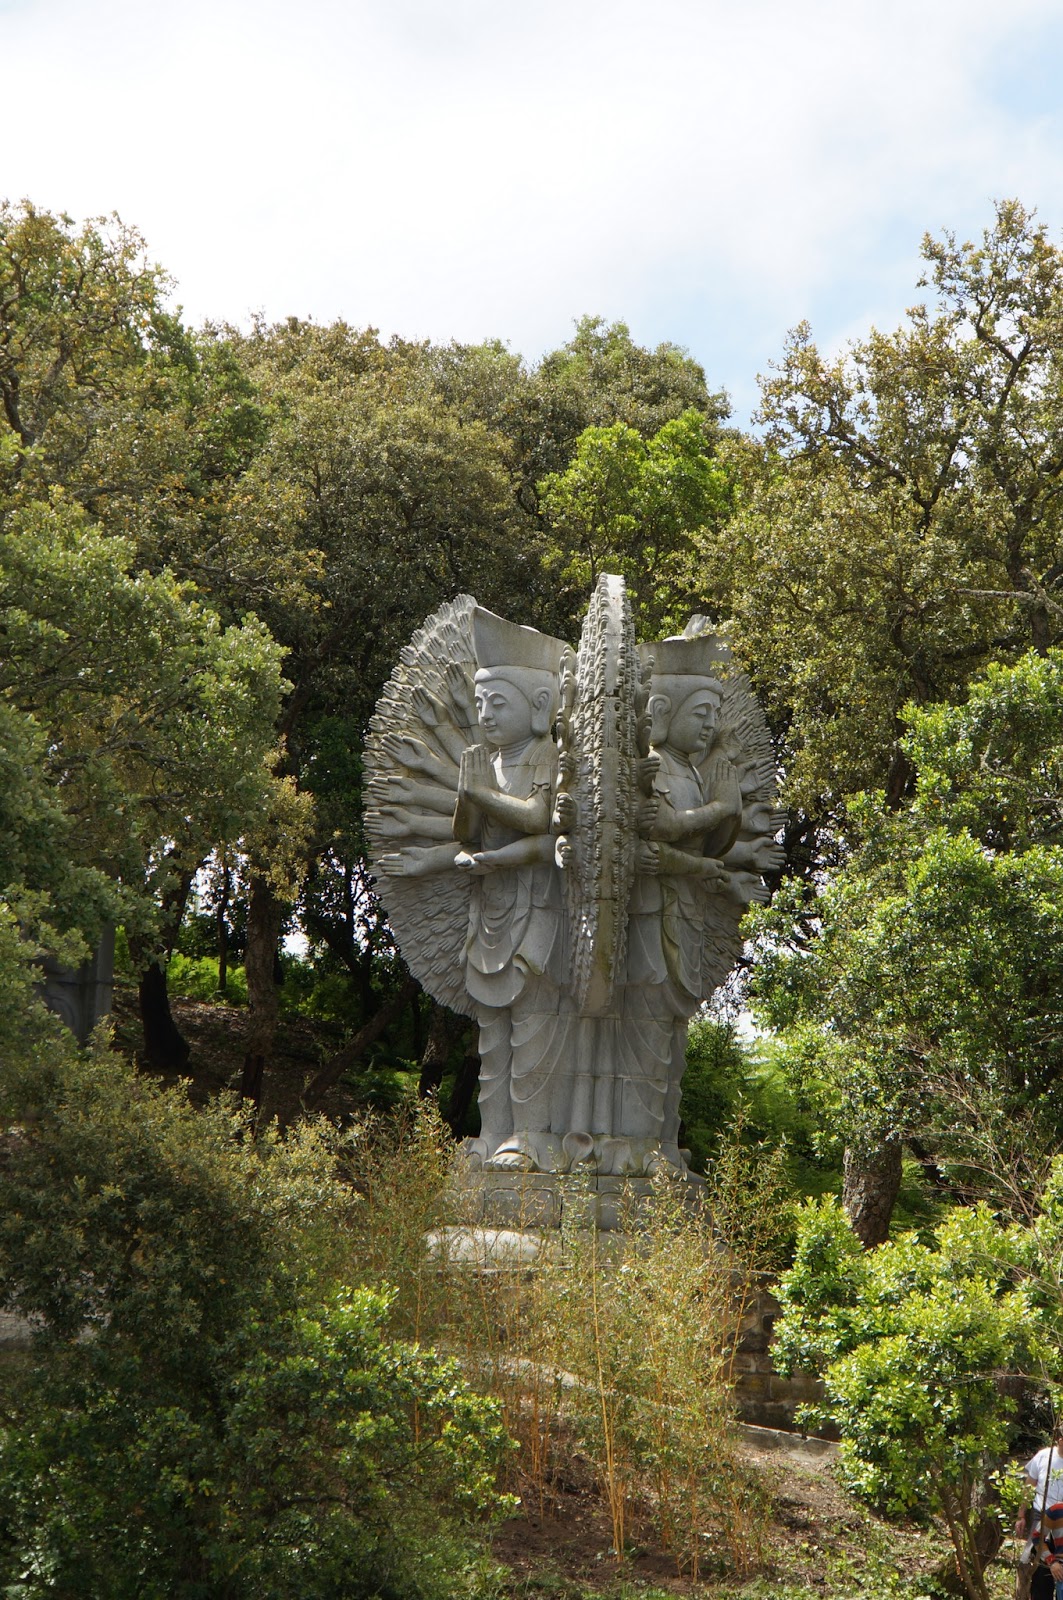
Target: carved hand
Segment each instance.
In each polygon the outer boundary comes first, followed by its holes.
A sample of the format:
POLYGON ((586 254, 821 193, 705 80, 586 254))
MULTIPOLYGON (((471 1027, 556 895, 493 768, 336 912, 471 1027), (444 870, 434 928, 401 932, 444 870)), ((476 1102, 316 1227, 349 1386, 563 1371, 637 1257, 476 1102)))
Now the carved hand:
POLYGON ((649 837, 652 833, 656 826, 660 809, 660 801, 658 797, 652 796, 641 801, 636 811, 636 822, 637 830, 643 838, 649 837))
POLYGON ((752 865, 758 873, 781 871, 785 864, 786 854, 783 846, 771 839, 762 839, 754 842, 751 854, 752 865))
POLYGON ((556 800, 553 822, 559 832, 564 833, 570 832, 576 825, 577 817, 577 807, 574 797, 567 793, 559 793, 556 800))
POLYGON ((636 855, 636 870, 644 875, 657 876, 660 870, 659 851, 655 843, 647 841, 640 841, 636 855))
POLYGON ((395 852, 381 856, 378 861, 377 870, 389 876, 426 876, 430 870, 426 865, 425 853, 417 846, 407 846, 395 852))
POLYGON ((417 738, 402 736, 388 736, 382 741, 383 747, 390 759, 412 771, 417 771, 434 780, 449 785, 454 781, 447 764, 430 752, 425 744, 417 738))
POLYGON ((641 758, 637 766, 637 781, 642 792, 648 795, 652 792, 652 786, 660 771, 660 756, 654 753, 641 758))
POLYGON ((476 724, 476 715, 474 702, 469 690, 468 678, 464 670, 457 663, 451 662, 447 666, 444 676, 445 686, 454 707, 459 725, 469 728, 476 724))
POLYGON ((736 816, 740 815, 742 810, 742 796, 735 768, 727 757, 719 755, 710 759, 703 771, 703 782, 707 800, 720 805, 736 816))
POLYGON ((759 903, 766 903, 770 897, 767 889, 758 874, 740 871, 725 873, 721 886, 727 897, 738 904, 759 903))
POLYGON ((483 745, 472 745, 465 748, 462 756, 459 780, 460 791, 474 801, 482 797, 484 793, 497 791, 495 776, 488 751, 483 745))
POLYGON ((418 686, 413 690, 412 705, 420 720, 428 727, 433 729, 450 719, 443 705, 424 687, 418 686))
POLYGON ((455 858, 455 866, 464 873, 473 876, 483 876, 497 868, 493 852, 475 852, 461 851, 455 858))

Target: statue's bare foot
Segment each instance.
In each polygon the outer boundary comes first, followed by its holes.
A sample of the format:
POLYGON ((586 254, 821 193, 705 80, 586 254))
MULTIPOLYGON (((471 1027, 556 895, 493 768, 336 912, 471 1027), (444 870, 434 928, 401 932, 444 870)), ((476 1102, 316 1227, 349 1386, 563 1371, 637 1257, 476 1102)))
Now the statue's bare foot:
POLYGON ((656 1150, 648 1153, 644 1159, 643 1171, 646 1176, 651 1177, 662 1175, 669 1177, 683 1177, 683 1169, 667 1158, 662 1151, 656 1150))
POLYGON ((484 1164, 487 1170, 529 1172, 538 1170, 534 1157, 526 1151, 517 1149, 500 1150, 484 1164))

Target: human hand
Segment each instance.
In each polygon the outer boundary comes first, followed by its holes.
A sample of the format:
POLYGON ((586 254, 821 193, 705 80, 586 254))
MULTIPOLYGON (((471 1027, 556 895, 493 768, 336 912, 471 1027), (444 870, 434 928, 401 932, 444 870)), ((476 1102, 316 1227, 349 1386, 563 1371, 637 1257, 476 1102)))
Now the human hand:
POLYGON ((554 855, 555 864, 562 871, 568 870, 572 865, 574 858, 574 851, 570 840, 564 835, 560 835, 555 842, 554 855))
POLYGON ((636 816, 636 824, 637 830, 641 836, 646 837, 651 833, 657 823, 660 806, 660 801, 658 797, 652 796, 641 801, 637 807, 636 816))
POLYGON ((660 859, 659 848, 655 843, 648 841, 640 841, 636 855, 636 871, 651 876, 657 876, 660 871, 660 859))

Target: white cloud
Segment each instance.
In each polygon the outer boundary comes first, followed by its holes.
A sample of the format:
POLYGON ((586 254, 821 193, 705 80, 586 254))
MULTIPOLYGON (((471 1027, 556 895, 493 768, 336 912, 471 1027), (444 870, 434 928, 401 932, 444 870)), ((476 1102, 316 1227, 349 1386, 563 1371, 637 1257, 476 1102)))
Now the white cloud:
POLYGON ((863 306, 896 318, 911 299, 918 238, 924 227, 982 225, 992 196, 1017 192, 1059 228, 1062 125, 1052 110, 1008 101, 1008 60, 1060 41, 1055 0, 1012 0, 1006 19, 996 0, 804 0, 656 0, 316 0, 187 0, 180 8, 153 0, 26 0, 0 9, 0 59, 8 130, 0 160, 0 191, 80 215, 117 208, 146 234, 192 318, 312 313, 434 338, 500 336, 531 355, 567 336, 572 317, 588 309, 630 319, 638 337, 683 342, 743 401, 786 326, 810 313, 825 337, 862 324, 863 306))

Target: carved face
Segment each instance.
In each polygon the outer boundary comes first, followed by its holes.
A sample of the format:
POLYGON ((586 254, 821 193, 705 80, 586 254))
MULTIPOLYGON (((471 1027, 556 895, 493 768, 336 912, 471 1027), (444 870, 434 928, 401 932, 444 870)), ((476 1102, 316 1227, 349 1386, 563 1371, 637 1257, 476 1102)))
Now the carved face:
POLYGON ((708 749, 716 724, 717 700, 710 690, 701 689, 696 691, 680 704, 671 717, 666 740, 667 745, 680 753, 692 756, 704 754, 708 749))
POLYGON ((533 710, 528 698, 512 682, 499 678, 489 678, 475 685, 475 699, 478 721, 489 743, 499 749, 528 740, 532 736, 533 710))

